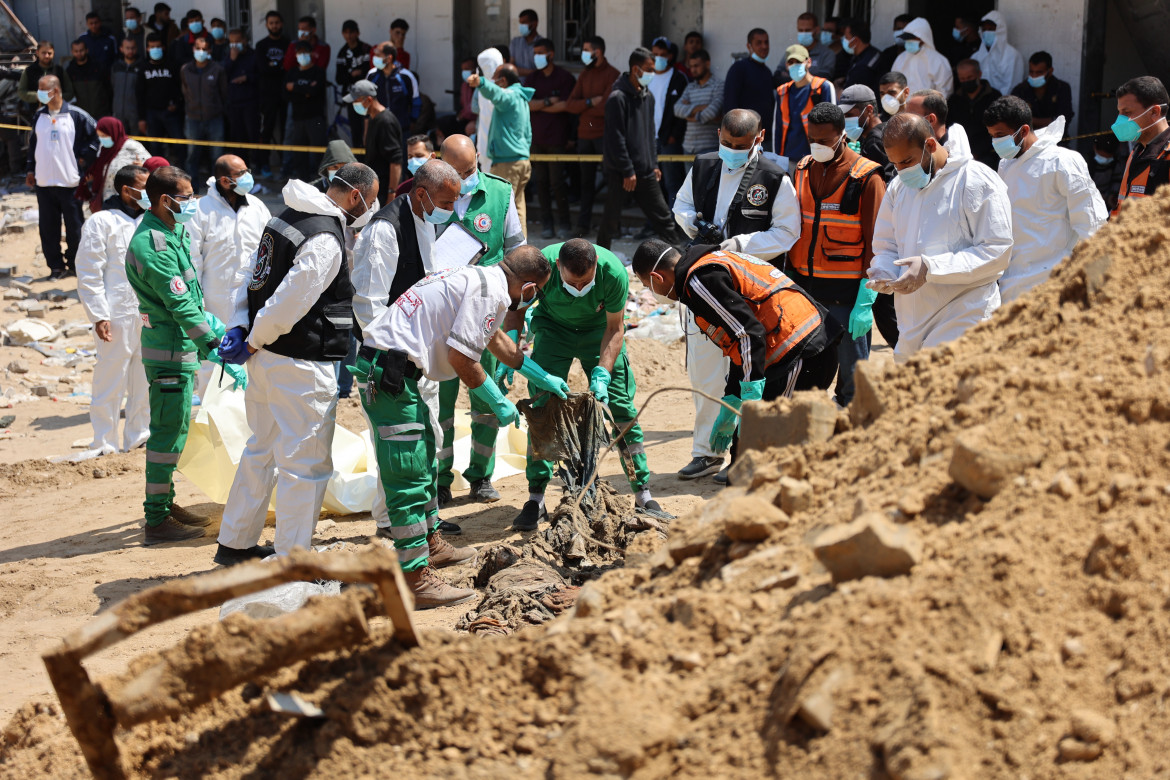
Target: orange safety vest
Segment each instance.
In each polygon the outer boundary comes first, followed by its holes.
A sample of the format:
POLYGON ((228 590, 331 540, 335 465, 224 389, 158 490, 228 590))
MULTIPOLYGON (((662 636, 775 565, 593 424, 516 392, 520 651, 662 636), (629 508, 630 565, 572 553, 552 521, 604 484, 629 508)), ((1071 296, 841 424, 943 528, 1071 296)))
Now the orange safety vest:
MULTIPOLYGON (((777 87, 778 99, 778 109, 780 113, 781 125, 777 133, 777 138, 773 138, 773 143, 776 148, 776 155, 785 156, 785 148, 788 128, 791 122, 789 103, 787 96, 788 91, 793 82, 789 81, 777 87)), ((813 97, 822 87, 825 83, 826 79, 812 75, 808 101, 801 111, 801 120, 807 132, 807 118, 814 106, 813 97)))
MULTIPOLYGON (((716 264, 725 267, 731 275, 737 288, 766 332, 766 355, 765 368, 775 364, 821 325, 822 318, 815 304, 789 277, 769 263, 749 255, 726 251, 715 251, 705 255, 693 263, 683 282, 684 286, 695 271, 704 266, 716 264)), ((739 350, 740 338, 696 315, 696 322, 710 340, 714 343, 737 365, 742 366, 742 356, 739 350)))
POLYGON ((807 276, 836 279, 861 279, 864 275, 864 237, 860 214, 860 196, 867 179, 881 168, 877 163, 861 157, 856 160, 838 188, 822 200, 817 200, 810 185, 808 169, 814 158, 807 156, 797 164, 795 186, 801 203, 802 225, 800 237, 788 253, 788 261, 796 271, 807 276))
POLYGON ((1128 197, 1140 198, 1150 196, 1147 192, 1150 174, 1153 167, 1152 163, 1155 161, 1170 160, 1170 144, 1168 144, 1157 157, 1136 176, 1132 182, 1129 179, 1130 166, 1134 157, 1134 151, 1129 156, 1123 176, 1117 204, 1110 216, 1114 217, 1119 213, 1122 201, 1128 197))

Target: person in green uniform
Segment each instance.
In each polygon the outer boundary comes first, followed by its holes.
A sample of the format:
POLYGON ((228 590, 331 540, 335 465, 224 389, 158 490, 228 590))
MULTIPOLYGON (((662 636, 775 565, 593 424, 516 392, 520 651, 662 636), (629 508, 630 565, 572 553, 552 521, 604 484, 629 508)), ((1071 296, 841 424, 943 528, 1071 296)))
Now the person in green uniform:
MULTIPOLYGON (((190 235, 181 227, 195 215, 197 205, 189 175, 177 167, 168 166, 157 169, 146 182, 146 192, 152 204, 130 240, 126 255, 127 278, 137 297, 142 321, 141 354, 149 386, 150 432, 146 445, 145 545, 201 538, 210 518, 197 516, 174 504, 173 474, 185 445, 191 413, 193 385, 201 360, 211 360, 224 332, 223 324, 204 311, 202 291, 190 255, 190 235)), ((233 378, 243 384, 243 376, 237 367, 232 367, 233 378)))
MULTIPOLYGON (((552 265, 552 273, 531 318, 532 360, 552 375, 566 380, 574 358, 590 376, 590 392, 610 410, 617 425, 624 429, 635 417, 636 382, 624 347, 624 311, 628 297, 629 277, 623 263, 611 252, 579 238, 546 247, 542 252, 552 265)), ((641 428, 634 423, 619 445, 623 466, 639 507, 655 511, 663 511, 648 489, 649 473, 641 428)), ((526 472, 531 496, 513 522, 514 530, 535 531, 541 519, 547 519, 543 493, 553 474, 553 463, 532 458, 530 442, 526 472)), ((517 342, 524 319, 523 312, 510 312, 503 324, 508 336, 517 342)), ((497 383, 505 384, 507 367, 496 369, 497 383)))
MULTIPOLYGON (((514 201, 511 184, 507 180, 478 170, 478 158, 474 143, 466 135, 453 135, 446 138, 440 149, 442 159, 455 169, 461 180, 460 197, 454 202, 455 219, 486 245, 486 252, 477 265, 486 267, 499 263, 507 252, 526 243, 514 201)), ((494 450, 499 429, 499 422, 480 398, 471 396, 471 449, 468 468, 462 474, 470 484, 470 496, 475 501, 489 503, 499 501, 500 496, 491 483, 495 462, 494 450)), ((438 454, 438 505, 443 506, 451 500, 451 486, 453 482, 455 404, 459 394, 460 380, 456 378, 441 383, 439 391, 439 421, 443 434, 442 445, 438 454)), ((481 364, 488 376, 493 376, 499 362, 489 351, 483 351, 481 364)))

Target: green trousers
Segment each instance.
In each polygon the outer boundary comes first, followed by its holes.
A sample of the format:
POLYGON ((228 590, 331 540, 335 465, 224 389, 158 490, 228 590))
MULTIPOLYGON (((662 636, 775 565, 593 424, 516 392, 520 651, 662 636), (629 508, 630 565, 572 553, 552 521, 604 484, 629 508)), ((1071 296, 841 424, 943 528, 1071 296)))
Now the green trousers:
MULTIPOLYGON (((468 483, 491 478, 494 472, 495 460, 494 452, 499 428, 498 420, 490 407, 476 396, 471 396, 471 435, 472 439, 469 466, 462 474, 468 483)), ((460 379, 453 379, 440 383, 439 398, 439 419, 443 435, 442 446, 438 453, 438 486, 449 487, 453 482, 455 404, 459 395, 460 379)), ((498 362, 494 355, 485 350, 480 361, 489 381, 492 381, 498 362)))
MULTIPOLYGON (((573 360, 577 358, 587 376, 599 364, 601 339, 605 329, 593 331, 577 331, 551 325, 547 319, 534 319, 532 359, 550 374, 567 380, 573 360)), ((637 414, 633 401, 636 391, 636 384, 624 346, 612 370, 608 407, 616 422, 624 429, 637 414)), ((637 492, 648 483, 650 474, 644 448, 642 429, 635 423, 619 444, 623 467, 632 489, 637 492)), ((533 459, 530 439, 526 472, 530 493, 543 493, 553 474, 553 462, 533 459)))
POLYGON ((402 570, 409 572, 425 568, 429 561, 428 538, 439 525, 434 468, 436 451, 434 435, 429 420, 429 411, 420 394, 416 380, 407 378, 402 392, 396 396, 379 387, 382 369, 376 367, 370 377, 370 362, 359 357, 355 366, 357 377, 369 376, 367 390, 361 393, 362 403, 371 423, 380 478, 384 491, 394 544, 402 570))
MULTIPOLYGON (((146 449, 146 478, 144 511, 147 524, 153 526, 161 524, 169 515, 175 494, 173 476, 186 442, 191 414, 193 387, 197 372, 191 370, 144 365, 149 385, 150 425, 146 449)), ((197 368, 199 364, 187 364, 197 368)))

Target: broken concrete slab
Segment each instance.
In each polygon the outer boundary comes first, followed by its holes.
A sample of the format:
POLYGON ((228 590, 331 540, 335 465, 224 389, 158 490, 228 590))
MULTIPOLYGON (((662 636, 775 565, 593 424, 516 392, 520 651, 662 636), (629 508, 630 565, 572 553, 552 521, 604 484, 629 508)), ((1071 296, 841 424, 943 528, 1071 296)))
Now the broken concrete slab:
POLYGON ((981 425, 961 432, 956 437, 948 474, 960 485, 984 500, 991 499, 1012 482, 1013 478, 1026 470, 1039 464, 1043 453, 1025 448, 1003 446, 986 426, 981 425))
POLYGON ((880 513, 870 512, 847 524, 827 529, 818 536, 813 545, 815 555, 831 574, 834 584, 868 576, 892 577, 907 574, 920 562, 922 555, 922 543, 917 533, 908 527, 895 525, 880 513))
POLYGON ((813 490, 811 484, 806 481, 794 479, 790 477, 782 477, 779 481, 780 485, 779 500, 781 509, 789 515, 793 515, 805 511, 811 506, 813 490))
POLYGON ((781 398, 771 402, 749 402, 744 404, 740 424, 739 452, 827 441, 833 434, 836 426, 837 408, 821 390, 798 392, 790 399, 781 398))
POLYGON ((29 367, 26 361, 20 360, 12 360, 7 366, 7 370, 12 373, 19 374, 25 374, 29 373, 29 367))
POLYGON ((849 414, 851 423, 856 427, 868 424, 880 417, 885 412, 885 404, 880 393, 880 380, 882 373, 882 368, 868 361, 861 361, 856 364, 854 370, 854 379, 855 391, 853 400, 849 406, 849 414))

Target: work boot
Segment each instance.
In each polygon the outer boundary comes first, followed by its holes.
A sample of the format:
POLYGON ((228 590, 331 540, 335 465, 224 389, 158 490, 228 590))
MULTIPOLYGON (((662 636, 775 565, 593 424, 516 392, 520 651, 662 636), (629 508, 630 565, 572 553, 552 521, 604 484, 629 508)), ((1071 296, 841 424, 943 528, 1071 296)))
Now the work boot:
POLYGON ((213 560, 216 564, 228 567, 255 560, 260 560, 276 553, 273 547, 257 545, 243 549, 228 547, 220 543, 213 560))
POLYGON ((437 500, 439 508, 442 508, 448 504, 453 500, 452 492, 449 486, 439 486, 437 490, 437 500))
POLYGON ((714 482, 722 486, 726 486, 729 484, 728 473, 728 468, 724 468, 715 475, 714 482))
POLYGON ((512 524, 512 529, 523 532, 529 532, 537 530, 540 520, 548 520, 546 508, 541 504, 535 501, 529 500, 524 505, 521 511, 514 520, 512 524))
POLYGON ((405 580, 413 595, 415 610, 422 610, 464 603, 476 597, 478 592, 471 589, 457 588, 444 581, 433 566, 428 566, 421 569, 404 573, 405 580))
POLYGON ((429 559, 431 565, 436 568, 443 568, 461 563, 475 557, 477 550, 473 547, 456 547, 444 539, 441 529, 437 529, 428 537, 429 559))
POLYGON ((723 457, 695 457, 691 462, 677 472, 677 476, 681 479, 686 480, 691 480, 717 473, 722 468, 723 462, 723 457))
POLYGON ((157 526, 146 525, 145 529, 144 546, 149 546, 163 543, 184 541, 204 537, 204 532, 202 528, 184 525, 169 515, 157 526))
POLYGON ((473 500, 480 503, 494 503, 499 501, 501 497, 497 490, 493 486, 490 478, 485 478, 479 480, 473 481, 470 486, 470 495, 473 500))
POLYGON ((196 527, 205 527, 211 524, 211 519, 208 517, 200 517, 185 509, 173 503, 169 515, 179 522, 187 526, 196 527))

